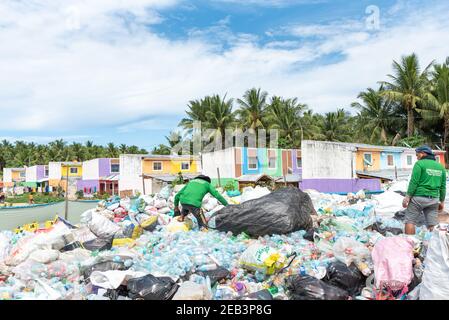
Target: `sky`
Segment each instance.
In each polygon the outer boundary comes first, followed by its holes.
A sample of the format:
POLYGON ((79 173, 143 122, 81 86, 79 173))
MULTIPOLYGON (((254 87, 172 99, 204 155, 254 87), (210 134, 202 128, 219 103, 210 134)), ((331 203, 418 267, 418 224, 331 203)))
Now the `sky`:
POLYGON ((38 143, 46 143, 55 139, 80 142, 91 140, 98 144, 113 143, 134 145, 151 150, 155 145, 166 142, 164 137, 182 120, 188 102, 214 93, 238 99, 251 87, 261 88, 270 94, 297 98, 316 112, 322 113, 344 108, 349 111, 359 92, 378 85, 378 81, 387 80, 393 61, 406 54, 417 53, 424 67, 433 60, 442 62, 449 54, 449 1, 419 0, 344 0, 94 0, 1 0, 0 6, 0 139, 31 141, 38 143))

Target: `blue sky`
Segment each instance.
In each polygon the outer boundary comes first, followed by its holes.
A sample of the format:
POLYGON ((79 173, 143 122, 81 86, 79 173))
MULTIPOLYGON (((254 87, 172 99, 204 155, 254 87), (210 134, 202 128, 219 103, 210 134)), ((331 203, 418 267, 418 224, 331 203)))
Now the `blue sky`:
POLYGON ((447 1, 297 0, 199 0, 195 1, 179 0, 69 0, 59 3, 49 0, 5 0, 0 2, 0 105, 1 116, 0 138, 45 143, 57 138, 81 142, 88 140, 101 144, 109 142, 132 144, 149 149, 162 142, 183 116, 188 101, 216 93, 238 98, 250 87, 260 87, 272 94, 298 98, 316 112, 328 112, 340 107, 348 108, 359 92, 368 87, 375 87, 391 70, 392 60, 413 52, 417 52, 423 65, 434 59, 441 61, 449 54, 449 29, 447 1), (375 12, 372 6, 379 9, 379 28, 373 28, 371 17, 375 12))

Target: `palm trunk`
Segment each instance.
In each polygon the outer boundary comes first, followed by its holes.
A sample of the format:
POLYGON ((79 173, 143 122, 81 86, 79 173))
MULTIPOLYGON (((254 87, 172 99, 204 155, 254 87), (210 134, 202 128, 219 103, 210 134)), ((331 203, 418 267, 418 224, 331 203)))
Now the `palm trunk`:
POLYGON ((413 111, 412 106, 408 105, 407 108, 407 135, 409 138, 413 136, 414 132, 414 115, 413 111))
POLYGON ((386 146, 387 143, 387 137, 386 133, 385 128, 382 127, 381 130, 381 138, 386 146))
POLYGON ((446 117, 444 121, 444 130, 443 143, 443 147, 446 152, 445 155, 445 163, 448 163, 449 156, 448 151, 449 153, 449 146, 447 145, 448 141, 449 131, 449 117, 446 117))

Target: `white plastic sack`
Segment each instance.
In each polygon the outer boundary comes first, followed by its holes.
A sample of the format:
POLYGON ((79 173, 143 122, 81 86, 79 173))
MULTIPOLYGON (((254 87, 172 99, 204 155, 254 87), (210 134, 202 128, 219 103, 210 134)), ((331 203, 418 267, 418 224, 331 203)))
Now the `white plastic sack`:
POLYGON ((246 269, 254 271, 258 271, 268 273, 270 267, 273 269, 281 269, 285 261, 285 256, 279 253, 276 249, 256 243, 246 249, 241 256, 239 262, 242 267, 246 269))
POLYGON ((140 198, 144 200, 144 201, 147 205, 148 206, 152 206, 154 203, 154 198, 148 195, 141 195, 140 198))
POLYGON ((181 189, 185 187, 185 184, 181 184, 183 185, 178 185, 174 186, 173 191, 176 193, 178 193, 181 189))
POLYGON ((160 209, 164 207, 167 207, 167 201, 164 199, 155 199, 154 203, 154 207, 157 207, 155 208, 160 209))
POLYGON ((127 211, 129 211, 131 204, 131 202, 129 198, 124 198, 126 199, 121 199, 120 202, 120 206, 124 208, 127 211))
POLYGON ((74 229, 71 231, 73 235, 75 241, 78 241, 82 243, 93 240, 97 238, 86 225, 76 229, 74 229))
POLYGON ((172 300, 205 300, 205 292, 206 290, 205 285, 198 284, 194 282, 190 281, 186 281, 181 284, 178 290, 174 296, 172 300))
POLYGON ((32 234, 23 238, 21 238, 11 250, 9 256, 5 259, 4 263, 9 266, 16 266, 25 261, 29 256, 32 252, 39 249, 35 239, 36 235, 32 234))
POLYGON ((120 205, 120 203, 115 203, 107 207, 107 210, 113 211, 119 207, 120 205))
POLYGON ((91 212, 91 218, 87 225, 94 234, 98 237, 103 238, 107 238, 112 236, 116 233, 121 230, 120 227, 115 224, 103 216, 95 212, 91 212))
POLYGON ((402 203, 404 197, 397 193, 390 190, 378 195, 373 195, 372 197, 377 203, 375 210, 376 215, 385 218, 393 218, 396 212, 403 210, 402 203))
POLYGON ((348 266, 352 263, 357 263, 363 261, 371 260, 371 253, 368 248, 361 243, 351 238, 343 237, 338 239, 335 243, 333 247, 333 252, 336 259, 344 263, 348 266))
POLYGON ((55 250, 45 249, 41 249, 43 250, 37 250, 31 253, 29 257, 29 259, 40 263, 46 264, 53 261, 57 260, 59 257, 59 251, 55 250))
POLYGON ((172 210, 168 207, 165 207, 158 210, 159 215, 160 214, 167 214, 172 210))
POLYGON ((9 253, 10 248, 11 250, 10 240, 7 236, 1 233, 0 234, 0 265, 8 255, 9 253))
POLYGON ((388 190, 391 191, 397 191, 406 193, 408 188, 408 181, 404 180, 400 181, 397 181, 393 182, 388 190))
POLYGON ((449 300, 449 234, 444 231, 440 231, 436 227, 432 234, 424 263, 424 271, 419 296, 421 300, 449 300))
POLYGON ((218 200, 217 199, 213 197, 209 197, 209 198, 203 200, 202 205, 203 209, 206 211, 211 211, 215 209, 219 204, 218 200))
POLYGON ((172 187, 169 185, 167 185, 161 189, 158 195, 164 199, 168 200, 167 199, 169 198, 172 191, 172 187))
POLYGON ((255 188, 249 187, 244 188, 243 191, 241 198, 241 203, 243 203, 247 201, 255 199, 260 198, 270 193, 269 189, 265 187, 256 186, 255 188))
POLYGON ((121 271, 119 270, 110 270, 105 272, 95 271, 90 275, 90 280, 93 285, 106 289, 117 289, 121 284, 130 279, 135 278, 142 277, 148 274, 143 272, 138 272, 130 270, 121 271))

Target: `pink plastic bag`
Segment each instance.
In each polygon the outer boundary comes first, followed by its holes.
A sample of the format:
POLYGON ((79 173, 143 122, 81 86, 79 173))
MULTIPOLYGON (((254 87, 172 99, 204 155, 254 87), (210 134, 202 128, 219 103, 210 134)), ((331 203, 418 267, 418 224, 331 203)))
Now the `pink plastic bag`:
POLYGON ((372 252, 372 257, 374 265, 374 269, 376 284, 377 288, 387 287, 393 290, 400 290, 410 283, 413 278, 413 268, 412 264, 413 258, 413 251, 414 245, 411 239, 409 239, 402 237, 387 237, 377 242, 372 252))

